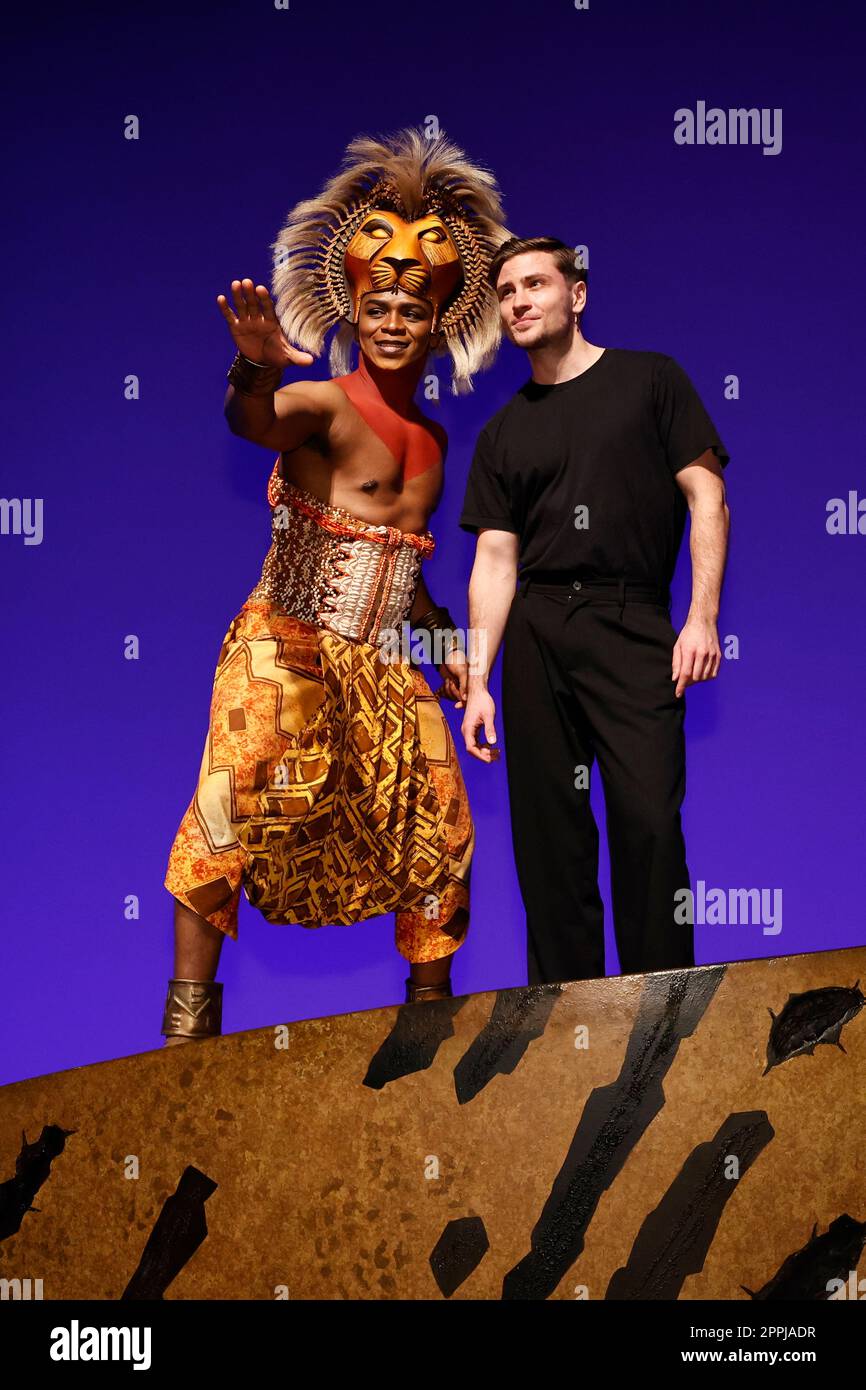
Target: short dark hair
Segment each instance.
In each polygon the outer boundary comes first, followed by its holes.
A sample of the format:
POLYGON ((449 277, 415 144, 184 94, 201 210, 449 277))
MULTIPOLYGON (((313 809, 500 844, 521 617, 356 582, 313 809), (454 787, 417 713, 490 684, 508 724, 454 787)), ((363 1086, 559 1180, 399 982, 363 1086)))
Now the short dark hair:
POLYGON ((575 249, 557 238, 541 236, 528 238, 511 237, 499 246, 491 260, 488 272, 488 281, 495 290, 501 268, 506 261, 518 255, 533 251, 550 252, 557 267, 569 282, 588 281, 586 269, 577 265, 575 249))
MULTIPOLYGON (((575 248, 555 237, 540 236, 528 238, 511 237, 498 247, 490 263, 488 271, 488 282, 495 291, 502 265, 508 260, 524 253, 536 251, 550 253, 556 266, 568 283, 572 284, 582 281, 588 284, 588 276, 586 268, 578 265, 575 248)), ((578 313, 577 318, 577 326, 580 331, 584 313, 578 313)))

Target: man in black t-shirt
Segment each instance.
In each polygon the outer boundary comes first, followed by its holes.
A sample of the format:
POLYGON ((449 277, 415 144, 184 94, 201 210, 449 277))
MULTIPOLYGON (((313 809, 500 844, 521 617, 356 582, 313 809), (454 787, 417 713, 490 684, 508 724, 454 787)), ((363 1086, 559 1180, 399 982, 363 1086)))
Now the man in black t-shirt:
POLYGON ((593 346, 580 333, 587 283, 571 248, 553 238, 512 239, 495 253, 490 272, 507 338, 528 351, 533 376, 481 431, 470 472, 460 526, 479 535, 469 592, 469 629, 482 640, 480 659, 474 659, 462 729, 468 752, 485 762, 496 756, 495 708, 486 681, 503 637, 503 716, 514 851, 526 916, 529 983, 597 977, 604 974, 603 908, 598 887, 598 830, 590 807, 589 772, 597 759, 604 788, 616 939, 622 974, 694 965, 688 874, 680 813, 685 788, 684 689, 693 682, 716 678, 721 658, 716 622, 730 525, 722 472, 730 458, 689 377, 673 358, 662 353, 593 346), (670 622, 670 587, 688 511, 691 515, 692 600, 679 636, 670 622))

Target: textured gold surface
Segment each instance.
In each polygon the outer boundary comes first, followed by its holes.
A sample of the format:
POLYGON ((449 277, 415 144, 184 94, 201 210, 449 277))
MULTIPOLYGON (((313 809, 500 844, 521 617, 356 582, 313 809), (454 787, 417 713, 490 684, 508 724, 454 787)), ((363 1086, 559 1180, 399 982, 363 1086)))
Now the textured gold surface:
MULTIPOLYGON (((460 1105, 453 1071, 491 1015, 495 994, 407 1006, 416 1018, 452 1010, 453 1035, 441 1042, 430 1066, 376 1088, 362 1084, 372 1060, 398 1020, 398 1007, 288 1024, 286 1049, 277 1048, 281 1030, 267 1029, 215 1038, 26 1081, 0 1089, 0 1182, 13 1176, 23 1128, 32 1144, 46 1123, 73 1130, 18 1233, 0 1242, 0 1277, 42 1278, 45 1298, 118 1299, 134 1270, 160 1209, 189 1164, 218 1184, 205 1206, 209 1234, 166 1292, 166 1298, 275 1298, 284 1285, 290 1298, 442 1298, 429 1258, 450 1219, 482 1217, 490 1247, 452 1297, 501 1299, 504 1276, 530 1251, 530 1238, 593 1089, 616 1083, 645 985, 704 974, 700 971, 579 982, 557 988, 543 1033, 529 1042, 511 1073, 499 1073, 460 1105), (123 1176, 133 1154, 141 1167, 137 1180, 123 1176), (586 1026, 589 1048, 574 1045, 586 1026)), ((690 1155, 735 1112, 765 1111, 775 1133, 729 1195, 701 1271, 684 1278, 682 1299, 743 1299, 766 1283, 790 1255, 842 1213, 866 1219, 862 1156, 866 1148, 866 1011, 844 1026, 838 1046, 822 1045, 765 1071, 771 1009, 778 1015, 790 994, 866 980, 866 948, 733 964, 725 969, 693 1031, 680 1041, 662 1082, 663 1102, 597 1204, 581 1254, 560 1278, 550 1296, 603 1298, 612 1273, 627 1260, 644 1218, 658 1204, 690 1155)), ((539 998, 537 988, 508 992, 510 1004, 539 998)))

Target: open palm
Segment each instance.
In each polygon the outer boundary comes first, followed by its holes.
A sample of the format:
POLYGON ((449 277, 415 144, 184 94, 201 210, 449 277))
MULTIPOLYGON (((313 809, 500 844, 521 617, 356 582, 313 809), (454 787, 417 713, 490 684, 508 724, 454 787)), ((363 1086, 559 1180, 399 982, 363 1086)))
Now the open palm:
POLYGON ((270 294, 264 285, 255 286, 250 278, 231 281, 231 292, 235 307, 233 312, 224 294, 217 295, 217 302, 238 350, 253 362, 283 367, 289 364, 308 365, 314 361, 313 355, 290 346, 281 330, 270 294))

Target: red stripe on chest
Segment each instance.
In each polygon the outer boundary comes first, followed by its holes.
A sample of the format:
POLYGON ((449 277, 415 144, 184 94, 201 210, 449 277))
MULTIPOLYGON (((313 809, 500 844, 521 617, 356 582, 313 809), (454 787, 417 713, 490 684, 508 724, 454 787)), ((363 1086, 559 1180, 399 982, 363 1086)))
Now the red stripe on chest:
POLYGON ((440 446, 434 434, 425 424, 403 418, 383 402, 372 397, 354 375, 335 379, 354 407, 388 450, 400 470, 404 480, 408 480, 439 464, 442 457, 440 446))

